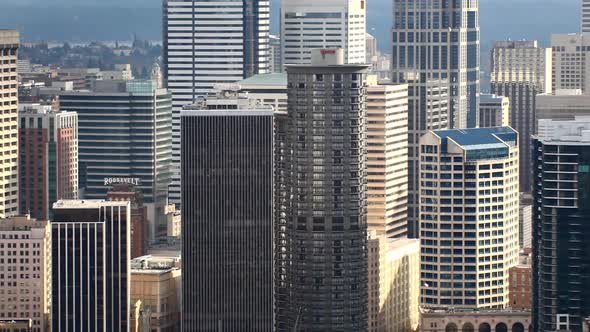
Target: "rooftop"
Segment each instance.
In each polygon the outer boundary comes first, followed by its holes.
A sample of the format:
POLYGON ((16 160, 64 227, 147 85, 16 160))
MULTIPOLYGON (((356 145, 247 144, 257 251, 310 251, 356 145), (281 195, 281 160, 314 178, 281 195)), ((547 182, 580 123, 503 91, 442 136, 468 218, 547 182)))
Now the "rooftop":
POLYGON ((16 30, 4 29, 0 29, 0 45, 9 45, 18 44, 19 42, 19 32, 16 30))
POLYGON ((490 148, 499 146, 503 147, 515 145, 519 134, 513 129, 509 127, 493 127, 491 128, 475 128, 463 129, 441 130, 434 131, 432 132, 444 141, 450 138, 459 145, 466 149, 476 148, 480 148, 483 146, 489 146, 490 148))
POLYGON ((238 82, 239 85, 275 85, 279 87, 285 87, 286 89, 287 83, 287 73, 272 73, 270 74, 265 74, 255 75, 251 77, 238 82))
POLYGON ((437 136, 441 139, 441 152, 448 153, 449 139, 455 144, 465 151, 466 161, 473 161, 489 159, 495 159, 506 158, 509 154, 509 149, 518 145, 518 133, 513 129, 509 127, 494 127, 490 128, 477 128, 463 129, 443 130, 433 131, 433 134, 437 136))
POLYGON ((53 208, 56 209, 79 209, 83 208, 86 209, 95 208, 99 208, 105 206, 125 206, 130 203, 127 201, 111 201, 101 200, 95 199, 97 200, 60 200, 54 203, 53 208))
POLYGON ((536 40, 520 40, 514 41, 510 40, 506 40, 504 41, 495 41, 493 45, 494 48, 505 48, 512 49, 533 48, 538 48, 538 41, 536 40))
POLYGON ((141 273, 158 273, 167 272, 171 270, 175 270, 180 268, 180 257, 168 257, 147 255, 132 259, 130 264, 132 272, 141 273))
POLYGON ((480 96, 480 104, 497 103, 502 103, 506 97, 500 96, 498 96, 494 94, 483 94, 483 92, 480 96))
POLYGON ((43 228, 47 226, 47 221, 43 220, 39 220, 32 218, 28 215, 22 216, 17 216, 9 218, 0 219, 0 231, 28 231, 34 228, 43 228))
POLYGON ((538 133, 537 138, 545 143, 562 144, 569 144, 573 143, 586 145, 590 144, 590 116, 578 116, 573 120, 538 119, 538 133))

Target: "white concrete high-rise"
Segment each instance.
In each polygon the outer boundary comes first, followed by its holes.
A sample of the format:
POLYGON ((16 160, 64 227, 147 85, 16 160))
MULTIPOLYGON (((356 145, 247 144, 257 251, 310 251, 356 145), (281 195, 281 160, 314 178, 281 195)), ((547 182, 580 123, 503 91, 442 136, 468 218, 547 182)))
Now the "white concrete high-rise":
POLYGON ((311 49, 338 48, 344 49, 345 63, 354 64, 364 64, 366 60, 366 0, 281 0, 281 31, 283 64, 311 64, 311 49))
POLYGON ((420 218, 422 305, 428 308, 502 308, 509 304, 509 268, 518 264, 519 240, 519 190, 518 175, 519 159, 518 133, 509 127, 431 131, 421 138, 421 186, 420 218))
POLYGON ((18 214, 18 188, 19 184, 18 173, 18 127, 17 64, 17 51, 19 47, 19 33, 15 30, 0 30, 0 79, 2 83, 0 87, 0 139, 2 143, 0 147, 0 163, 2 167, 0 171, 0 218, 12 216, 18 214))
POLYGON ((552 78, 552 91, 567 89, 580 89, 583 93, 590 92, 590 35, 580 34, 553 34, 551 37, 552 55, 553 59, 552 78))
POLYGON ((366 130, 367 148, 368 196, 367 221, 369 230, 375 230, 386 234, 392 238, 402 238, 407 236, 408 184, 408 84, 397 85, 389 84, 370 84, 367 90, 367 123, 366 130))
POLYGON ((267 73, 269 66, 269 40, 270 8, 268 0, 236 0, 232 1, 214 0, 165 0, 163 8, 164 73, 165 83, 173 98, 173 146, 174 172, 173 181, 170 187, 170 201, 180 205, 180 112, 183 106, 194 103, 198 98, 214 92, 214 85, 221 83, 233 83, 256 74, 267 73))

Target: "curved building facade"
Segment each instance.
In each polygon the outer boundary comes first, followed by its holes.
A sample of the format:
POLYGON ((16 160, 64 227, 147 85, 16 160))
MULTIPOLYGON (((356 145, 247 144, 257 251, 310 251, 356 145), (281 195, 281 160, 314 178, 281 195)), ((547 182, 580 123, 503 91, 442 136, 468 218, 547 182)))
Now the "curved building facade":
POLYGON ((275 297, 276 331, 360 331, 367 330, 367 248, 365 150, 366 66, 358 65, 287 66, 289 90, 288 114, 279 127, 278 144, 276 211, 275 297))

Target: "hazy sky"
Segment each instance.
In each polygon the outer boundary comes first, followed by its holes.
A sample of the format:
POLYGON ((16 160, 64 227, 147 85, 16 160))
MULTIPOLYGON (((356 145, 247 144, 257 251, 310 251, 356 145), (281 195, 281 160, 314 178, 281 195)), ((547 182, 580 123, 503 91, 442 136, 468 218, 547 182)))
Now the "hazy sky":
MULTIPOLYGON (((132 34, 137 34, 140 38, 153 39, 161 39, 161 0, 0 0, 0 28, 16 28, 21 30, 24 39, 33 41, 48 40, 68 40, 72 41, 106 39, 129 39, 132 34)), ((538 39, 546 42, 552 32, 561 33, 578 31, 579 0, 480 0, 481 32, 483 49, 495 39, 538 39)), ((388 48, 392 16, 392 0, 368 0, 368 31, 375 34, 383 48, 388 48)), ((280 0, 271 0, 273 11, 273 30, 277 31, 278 21, 276 14, 280 0)))

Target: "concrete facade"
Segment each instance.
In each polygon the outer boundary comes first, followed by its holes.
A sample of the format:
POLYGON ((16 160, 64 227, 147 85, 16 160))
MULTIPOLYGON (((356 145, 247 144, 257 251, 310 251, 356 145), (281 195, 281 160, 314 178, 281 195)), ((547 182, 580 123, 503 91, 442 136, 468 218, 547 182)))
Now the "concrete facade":
POLYGON ((354 64, 366 64, 366 43, 365 39, 366 27, 366 0, 325 0, 320 2, 313 0, 281 0, 281 32, 283 65, 291 65, 296 64, 307 65, 311 64, 311 50, 323 48, 339 48, 344 49, 345 63, 354 64))
POLYGON ((50 322, 49 318, 51 303, 51 246, 50 229, 46 220, 40 220, 32 219, 28 216, 16 216, 9 219, 0 219, 0 321, 12 319, 18 319, 28 318, 34 331, 42 332, 49 331, 50 322))
POLYGON ((368 331, 375 332, 406 332, 415 331, 419 323, 420 269, 420 258, 419 239, 389 239, 376 231, 370 231, 368 240, 369 288, 369 326, 368 331))
POLYGON ((532 332, 532 321, 530 311, 508 310, 487 311, 449 310, 422 310, 421 317, 420 331, 425 332, 472 332, 476 331, 481 332, 532 332))
POLYGON ((564 89, 578 89, 584 92, 590 92, 590 36, 578 33, 572 34, 555 34, 551 35, 552 56, 552 91, 564 89))
POLYGON ((0 137, 2 144, 0 147, 0 164, 2 164, 0 171, 0 218, 9 217, 18 214, 18 183, 19 179, 18 174, 18 108, 17 54, 19 46, 19 33, 15 30, 0 30, 0 79, 3 83, 0 86, 0 137))
POLYGON ((518 264, 518 160, 519 156, 518 133, 509 127, 497 127, 439 131, 432 131, 421 138, 421 214, 421 258, 422 306, 428 308, 467 308, 471 309, 502 308, 508 306, 509 268, 518 264))
POLYGON ((368 230, 377 230, 381 232, 386 232, 388 237, 403 237, 407 236, 408 164, 408 86, 403 84, 399 85, 381 85, 377 84, 368 86, 367 93, 367 125, 366 129, 367 141, 368 207, 368 230))
POLYGON ((174 332, 180 330, 181 280, 180 257, 168 257, 142 256, 131 260, 131 271, 130 294, 131 304, 140 310, 137 316, 135 310, 131 311, 130 323, 131 331, 138 332, 148 331, 153 332, 174 332))
POLYGON ((510 114, 510 104, 509 99, 510 98, 487 94, 481 94, 480 100, 479 121, 478 127, 482 128, 491 127, 498 127, 509 126, 510 114))

